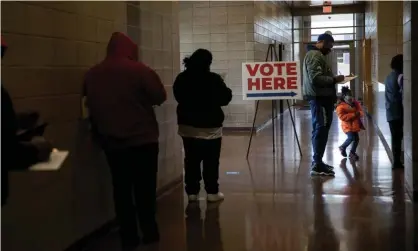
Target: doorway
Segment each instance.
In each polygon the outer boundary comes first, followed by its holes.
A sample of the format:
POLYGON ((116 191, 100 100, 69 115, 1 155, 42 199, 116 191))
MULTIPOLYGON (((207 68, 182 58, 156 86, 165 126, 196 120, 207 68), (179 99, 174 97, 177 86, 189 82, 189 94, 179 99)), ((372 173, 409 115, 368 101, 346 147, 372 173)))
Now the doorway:
MULTIPOLYGON (((351 74, 357 75, 359 73, 355 73, 355 60, 354 45, 352 41, 348 42, 339 42, 335 44, 332 55, 333 59, 330 61, 335 65, 331 68, 335 68, 334 75, 342 75, 347 76, 351 74)), ((354 81, 352 81, 347 83, 337 86, 337 94, 341 94, 342 87, 349 87, 352 91, 352 93, 356 93, 356 86, 354 81)))

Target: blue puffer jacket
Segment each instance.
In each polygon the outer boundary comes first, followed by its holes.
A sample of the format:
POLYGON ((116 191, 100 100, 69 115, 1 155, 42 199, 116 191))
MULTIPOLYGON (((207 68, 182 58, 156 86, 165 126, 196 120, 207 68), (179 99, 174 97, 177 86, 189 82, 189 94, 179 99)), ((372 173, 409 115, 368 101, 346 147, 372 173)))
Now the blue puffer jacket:
POLYGON ((403 83, 403 78, 399 76, 402 74, 395 71, 392 71, 386 78, 384 82, 385 86, 385 96, 386 116, 388 122, 396 120, 403 119, 403 96, 401 87, 403 83))

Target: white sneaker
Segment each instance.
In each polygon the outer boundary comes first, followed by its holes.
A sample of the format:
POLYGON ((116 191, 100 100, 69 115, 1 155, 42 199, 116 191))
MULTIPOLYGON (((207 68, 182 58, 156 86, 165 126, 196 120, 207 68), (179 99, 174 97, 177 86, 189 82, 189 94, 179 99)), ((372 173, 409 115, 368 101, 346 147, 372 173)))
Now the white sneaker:
POLYGON ((198 196, 196 195, 188 195, 188 201, 190 202, 194 202, 198 201, 198 196))
POLYGON ((220 192, 216 193, 218 194, 208 194, 207 197, 207 201, 210 202, 216 202, 224 200, 224 194, 220 192))

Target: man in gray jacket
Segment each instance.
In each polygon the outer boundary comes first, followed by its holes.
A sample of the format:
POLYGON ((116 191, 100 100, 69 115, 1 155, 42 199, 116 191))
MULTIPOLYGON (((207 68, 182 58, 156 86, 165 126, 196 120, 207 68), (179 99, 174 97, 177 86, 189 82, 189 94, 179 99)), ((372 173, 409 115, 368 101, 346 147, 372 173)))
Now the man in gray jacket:
POLYGON ((313 129, 312 133, 313 159, 311 170, 311 175, 319 175, 334 176, 333 167, 326 164, 322 161, 328 138, 329 131, 333 117, 334 105, 337 98, 335 85, 344 80, 344 76, 334 76, 325 59, 325 55, 330 53, 334 43, 332 35, 326 33, 318 36, 318 42, 314 45, 308 46, 308 51, 303 62, 303 91, 304 99, 309 101, 312 117, 312 123, 313 129))

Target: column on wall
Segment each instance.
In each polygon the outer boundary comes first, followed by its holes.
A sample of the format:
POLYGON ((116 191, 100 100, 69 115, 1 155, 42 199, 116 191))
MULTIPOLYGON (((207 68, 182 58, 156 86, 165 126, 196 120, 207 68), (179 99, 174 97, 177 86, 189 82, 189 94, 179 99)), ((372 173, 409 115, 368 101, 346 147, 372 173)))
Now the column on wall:
POLYGON ((407 190, 413 197, 414 201, 418 201, 418 173, 417 169, 418 165, 418 120, 415 116, 417 117, 418 103, 413 101, 413 97, 418 96, 418 86, 413 84, 413 83, 418 81, 417 75, 412 72, 418 65, 418 39, 410 34, 416 34, 418 31, 418 3, 413 1, 404 1, 403 28, 404 71, 404 147, 405 169, 405 185, 407 190))

